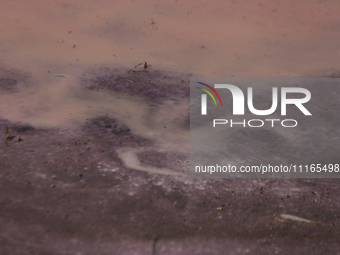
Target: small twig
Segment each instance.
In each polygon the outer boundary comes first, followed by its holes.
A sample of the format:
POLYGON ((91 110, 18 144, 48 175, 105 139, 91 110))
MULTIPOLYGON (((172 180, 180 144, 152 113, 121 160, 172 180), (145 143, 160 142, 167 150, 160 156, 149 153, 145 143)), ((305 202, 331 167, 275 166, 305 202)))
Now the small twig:
POLYGON ((4 139, 9 140, 10 140, 10 136, 8 127, 6 125, 6 138, 4 139))
POLYGON ((140 63, 133 68, 135 69, 139 66, 143 64, 141 63, 140 63))
MULTIPOLYGON (((143 62, 145 63, 142 62, 138 64, 132 69, 131 69, 128 71, 133 73, 136 72, 135 69, 140 66, 143 65, 144 70, 145 69, 151 65, 148 65, 146 61, 143 62)), ((134 77, 140 82, 142 81, 134 74, 134 77)))
POLYGON ((142 65, 143 63, 143 68, 145 69, 149 66, 145 60, 144 64, 143 62, 138 64, 132 69, 129 71, 135 72, 135 70, 137 67, 142 65))
POLYGON ((158 240, 158 239, 156 236, 153 241, 152 248, 152 255, 155 255, 156 253, 156 244, 158 240))

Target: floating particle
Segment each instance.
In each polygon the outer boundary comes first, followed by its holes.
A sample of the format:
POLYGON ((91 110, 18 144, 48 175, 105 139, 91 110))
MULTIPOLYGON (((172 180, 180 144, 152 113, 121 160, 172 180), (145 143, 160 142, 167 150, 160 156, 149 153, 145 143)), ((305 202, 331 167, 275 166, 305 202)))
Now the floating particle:
POLYGON ((54 74, 55 76, 62 77, 70 77, 68 75, 62 74, 54 74))

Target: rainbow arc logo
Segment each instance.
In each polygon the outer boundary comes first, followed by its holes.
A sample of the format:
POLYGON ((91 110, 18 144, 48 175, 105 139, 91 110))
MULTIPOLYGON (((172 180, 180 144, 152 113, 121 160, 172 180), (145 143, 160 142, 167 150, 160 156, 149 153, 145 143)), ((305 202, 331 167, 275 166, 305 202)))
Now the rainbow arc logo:
MULTIPOLYGON (((214 92, 214 93, 218 98, 221 105, 222 107, 222 102, 220 97, 216 90, 211 86, 207 84, 201 82, 197 82, 197 83, 205 86, 210 89, 210 90, 214 92)), ((206 92, 213 100, 216 106, 217 106, 217 105, 216 101, 214 97, 211 93, 211 92, 206 89, 199 87, 195 87, 202 90, 206 92)))
MULTIPOLYGON (((202 94, 201 97, 201 113, 202 115, 206 115, 207 113, 207 98, 206 94, 202 94)), ((205 86, 213 92, 217 97, 218 98, 221 105, 222 107, 222 102, 220 97, 216 90, 211 86, 207 84, 201 82, 197 82, 197 83, 205 86)), ((217 103, 212 93, 208 90, 200 87, 195 87, 205 92, 211 97, 215 104, 216 107, 217 105, 217 103)))

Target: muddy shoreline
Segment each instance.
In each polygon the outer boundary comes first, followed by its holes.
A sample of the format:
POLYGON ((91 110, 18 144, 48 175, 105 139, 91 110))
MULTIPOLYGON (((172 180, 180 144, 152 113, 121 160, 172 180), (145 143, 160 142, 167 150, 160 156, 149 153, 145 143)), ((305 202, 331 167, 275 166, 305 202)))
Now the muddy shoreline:
MULTIPOLYGON (((91 93, 103 90, 113 100, 117 97, 131 96, 138 102, 147 102, 148 106, 136 122, 123 120, 129 118, 128 112, 122 112, 123 117, 115 117, 113 109, 119 109, 119 102, 114 108, 102 109, 100 104, 94 104, 89 119, 77 118, 75 126, 48 127, 41 124, 32 125, 37 119, 32 114, 32 123, 0 119, 0 129, 4 131, 8 127, 11 139, 3 141, 0 151, 0 193, 0 254, 189 254, 221 254, 227 252, 273 254, 308 254, 333 253, 339 250, 339 222, 340 208, 337 201, 339 195, 338 179, 191 179, 188 175, 189 152, 187 140, 180 144, 173 140, 173 132, 183 131, 182 136, 188 135, 188 115, 183 110, 183 100, 187 105, 189 75, 149 69, 131 73, 127 70, 116 72, 109 68, 79 76, 71 90, 79 90, 74 97, 97 102, 91 99, 91 93), (167 113, 169 118, 164 124, 156 118, 167 113), (124 158, 121 151, 131 153, 124 158), (159 169, 156 173, 147 169, 159 169), (295 216, 309 221, 302 221, 295 216), (169 108, 176 112, 171 114, 169 108), (137 128, 134 123, 141 124, 137 128)), ((0 90, 6 95, 20 94, 26 86, 32 86, 32 79, 18 72, 3 69, 4 78, 13 82, 0 83, 0 90)))

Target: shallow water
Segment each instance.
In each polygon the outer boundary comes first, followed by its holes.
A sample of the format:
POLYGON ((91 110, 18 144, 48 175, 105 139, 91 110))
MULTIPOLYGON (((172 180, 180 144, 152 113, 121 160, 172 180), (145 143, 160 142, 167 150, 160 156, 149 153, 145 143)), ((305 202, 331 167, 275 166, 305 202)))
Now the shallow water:
MULTIPOLYGON (((124 66, 127 70, 144 61, 154 68, 177 71, 207 77, 269 77, 328 75, 338 72, 337 65, 340 61, 340 50, 337 44, 336 28, 340 22, 339 14, 340 4, 336 1, 229 1, 142 1, 29 1, 3 2, 0 12, 0 41, 1 65, 6 68, 15 68, 30 74, 33 88, 26 88, 17 95, 3 95, 0 103, 1 115, 8 119, 28 121, 32 124, 55 126, 64 125, 66 116, 70 111, 76 120, 84 119, 83 101, 70 96, 70 91, 75 84, 77 76, 94 67, 101 66, 124 66), (51 76, 59 73, 69 75, 67 79, 51 76), (29 109, 34 112, 28 113, 20 108, 29 109), (39 113, 38 107, 44 108, 39 113)), ((90 102, 95 105, 92 109, 104 104, 109 108, 111 107, 104 95, 97 95, 90 102)), ((142 110, 140 106, 135 116, 140 116, 142 110)), ((117 109, 111 109, 115 113, 125 115, 117 109)), ((124 111, 133 106, 126 106, 119 108, 124 111)), ((67 116, 68 122, 73 119, 67 116)))
MULTIPOLYGON (((25 122, 35 126, 58 127, 69 127, 99 114, 108 114, 123 121, 139 134, 146 135, 152 131, 142 122, 149 109, 147 100, 137 99, 138 103, 134 100, 123 95, 112 104, 112 96, 104 93, 92 93, 79 97, 75 88, 80 86, 78 77, 100 66, 124 67, 126 72, 138 64, 146 62, 154 69, 162 69, 192 74, 197 77, 250 77, 325 76, 337 73, 340 59, 340 50, 337 44, 336 28, 340 21, 338 14, 340 5, 337 1, 212 1, 142 1, 116 1, 29 1, 3 2, 0 17, 0 42, 1 64, 6 70, 14 68, 28 74, 19 81, 22 85, 17 93, 2 92, 0 103, 0 115, 8 120, 25 122), (68 78, 52 76, 54 74, 66 74, 68 78)), ((183 103, 173 109, 171 104, 164 104, 152 121, 158 121, 154 126, 164 126, 188 107, 183 103), (159 119, 167 112, 167 120, 159 119)), ((186 135, 175 129, 170 138, 177 136, 182 138, 186 135)), ((166 133, 170 134, 172 129, 167 128, 166 133)), ((143 70, 142 65, 134 70, 143 70)))

